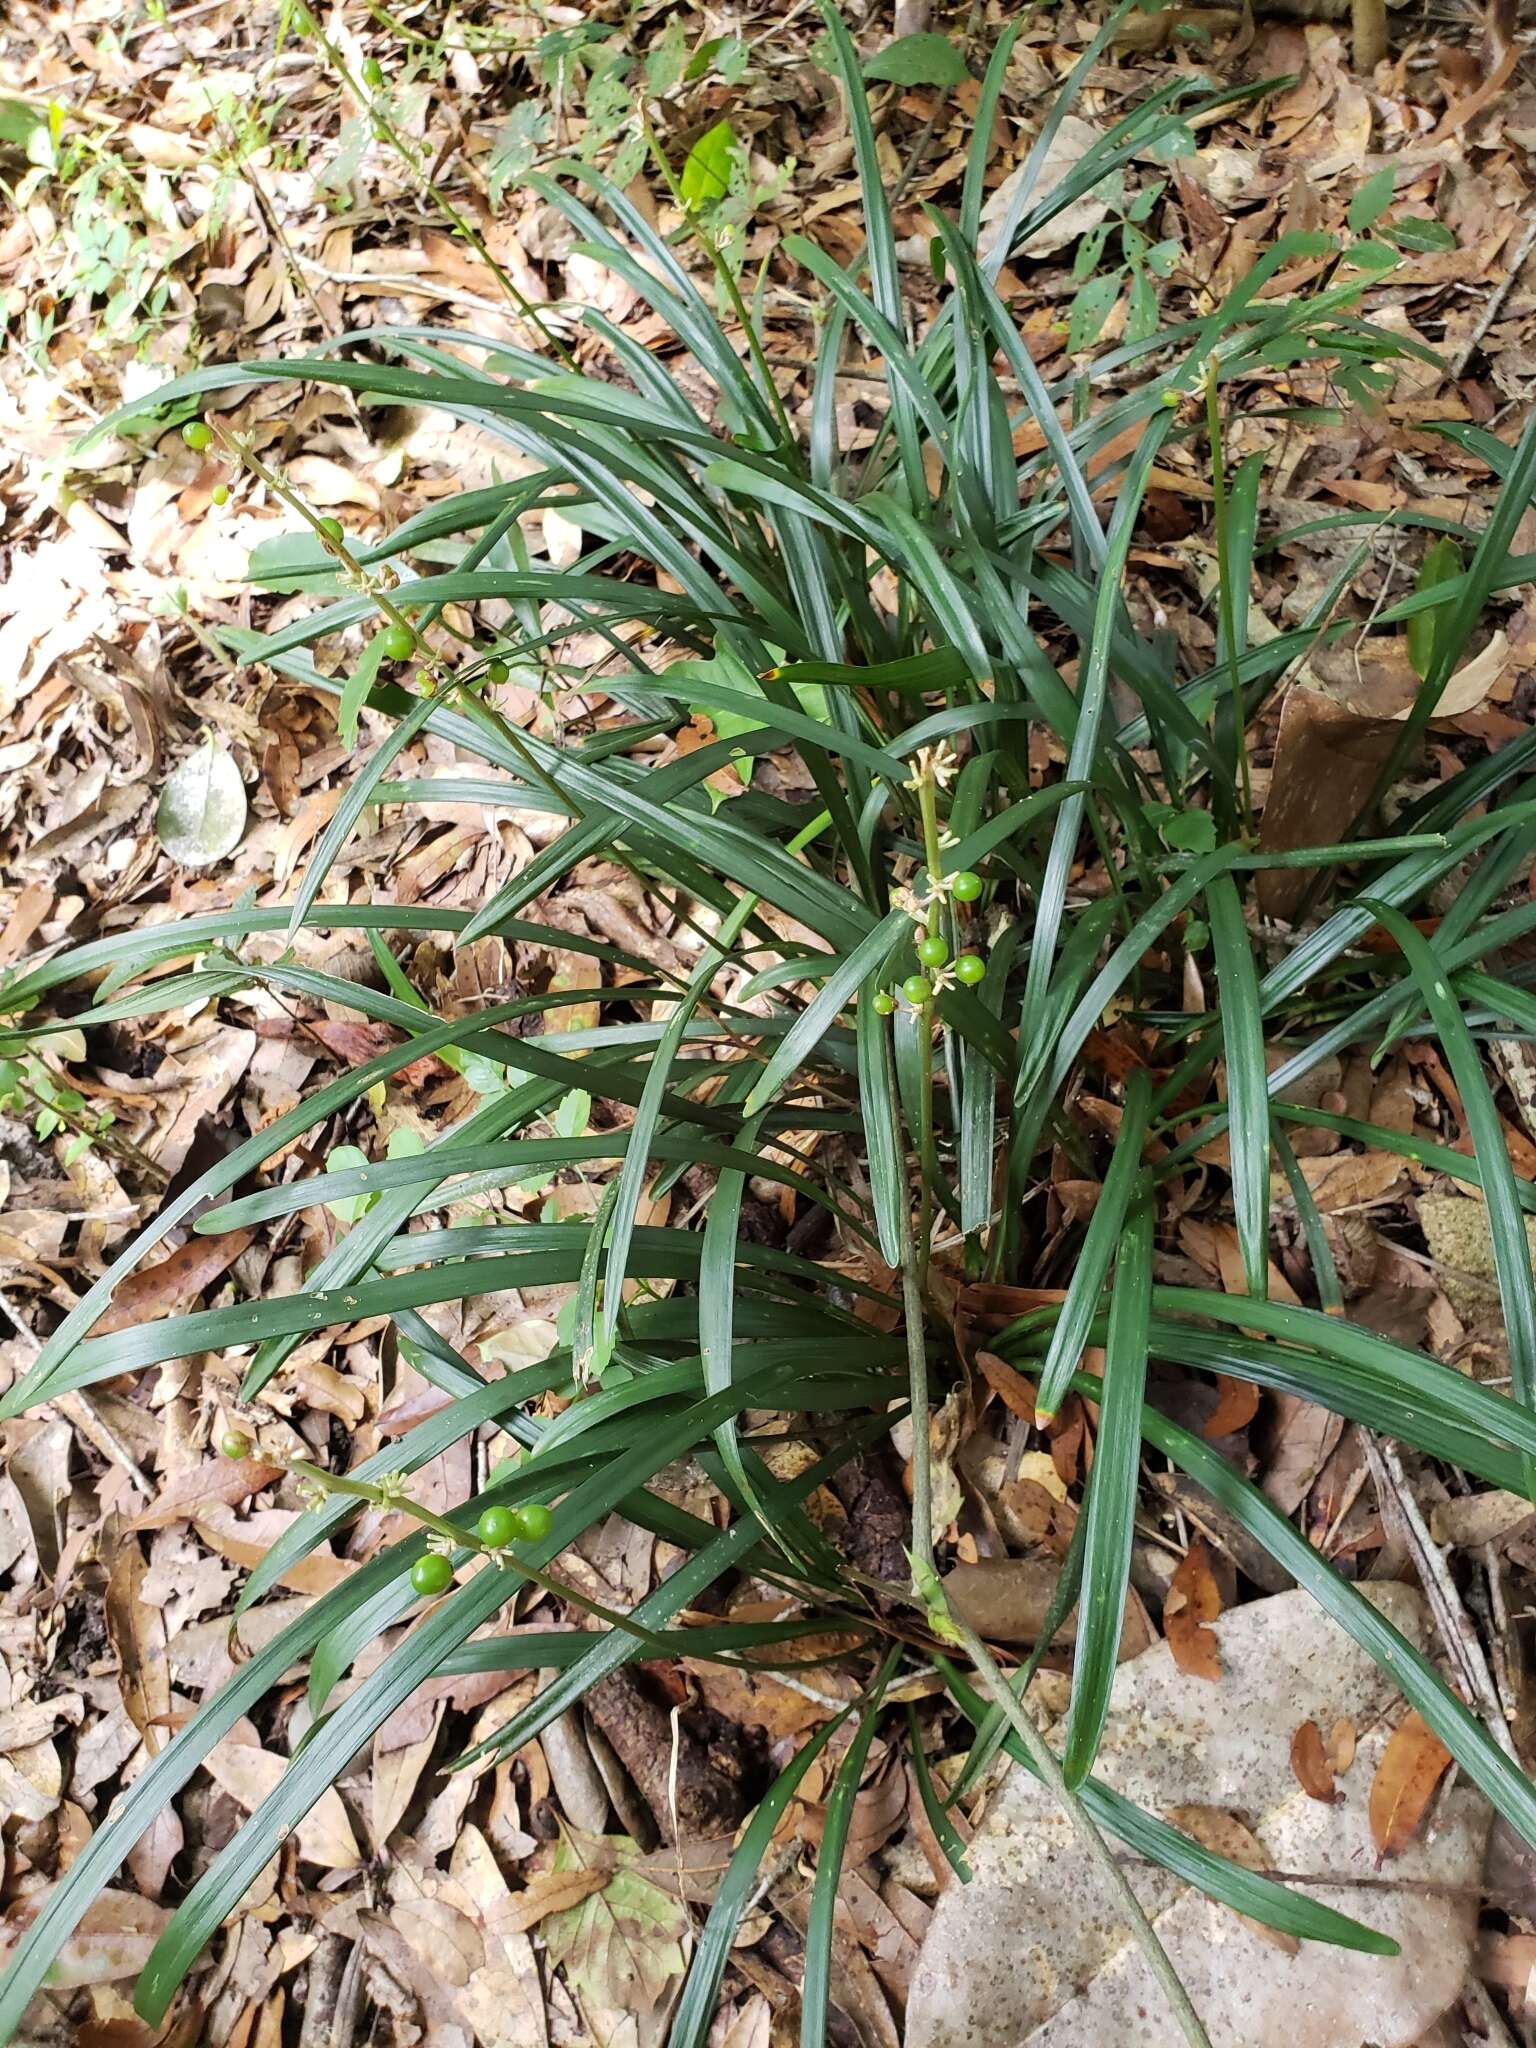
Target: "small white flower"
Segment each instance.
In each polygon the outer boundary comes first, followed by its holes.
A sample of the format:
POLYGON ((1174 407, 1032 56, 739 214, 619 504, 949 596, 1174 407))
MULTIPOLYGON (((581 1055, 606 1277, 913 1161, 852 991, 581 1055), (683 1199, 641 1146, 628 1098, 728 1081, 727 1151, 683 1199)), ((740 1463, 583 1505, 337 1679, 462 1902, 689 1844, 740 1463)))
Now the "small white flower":
POLYGON ((380 1476, 376 1482, 381 1506, 394 1506, 406 1497, 408 1486, 406 1475, 399 1472, 389 1472, 380 1476))
POLYGON ((298 1486, 298 1494, 305 1510, 310 1511, 317 1510, 325 1506, 331 1497, 330 1489, 316 1479, 307 1477, 300 1480, 298 1486))
POLYGON ((436 1531, 430 1531, 426 1538, 425 1548, 428 1553, 442 1556, 451 1560, 456 1556, 459 1546, 454 1539, 436 1531))
POLYGON ((946 789, 958 771, 959 761, 956 752, 947 741, 940 741, 936 745, 920 747, 916 756, 913 773, 905 786, 914 791, 920 790, 925 783, 930 782, 941 789, 946 789))

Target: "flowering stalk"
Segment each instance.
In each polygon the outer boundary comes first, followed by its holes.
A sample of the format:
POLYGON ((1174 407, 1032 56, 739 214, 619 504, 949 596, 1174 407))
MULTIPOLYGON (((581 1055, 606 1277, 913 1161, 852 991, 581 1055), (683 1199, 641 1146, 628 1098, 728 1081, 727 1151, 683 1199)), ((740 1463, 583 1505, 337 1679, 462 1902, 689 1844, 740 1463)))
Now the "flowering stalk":
POLYGON ((445 1592, 453 1582, 453 1557, 462 1550, 489 1557, 499 1570, 514 1569, 525 1579, 582 1612, 643 1642, 655 1654, 672 1655, 668 1646, 626 1614, 593 1601, 561 1577, 538 1568, 512 1543, 533 1541, 547 1533, 552 1521, 549 1509, 537 1502, 516 1510, 497 1505, 484 1510, 473 1530, 438 1513, 410 1495, 404 1474, 387 1472, 372 1482, 332 1472, 308 1460, 260 1446, 242 1431, 228 1431, 220 1443, 223 1455, 237 1461, 253 1455, 298 1477, 306 1509, 314 1510, 335 1496, 359 1500, 383 1509, 402 1511, 429 1529, 427 1550, 412 1571, 413 1587, 425 1597, 445 1592), (418 1570, 431 1561, 436 1568, 417 1577, 418 1570))
MULTIPOLYGON (((1147 1967, 1163 1991, 1188 2048, 1211 2048, 1208 2036, 1171 1961, 1124 1871, 1075 1791, 1067 1784, 1059 1761, 981 1638, 952 1608, 934 1560, 932 1522, 932 1462, 924 1302, 930 1258, 937 1165, 933 1123, 931 1034, 935 988, 947 985, 954 972, 943 964, 947 952, 931 947, 936 964, 918 1005, 925 1031, 921 1075, 917 1225, 912 1231, 910 1204, 901 1204, 901 1271, 913 1439, 911 1560, 914 1596, 936 1637, 962 1649, 1023 1747, 1032 1767, 1057 1802, 1127 1925, 1147 1967)), ((918 911, 920 960, 925 940, 938 940, 941 904, 954 885, 945 876, 937 794, 955 772, 955 755, 946 745, 920 750, 909 786, 918 795, 930 888, 918 911)), ((973 900, 972 877, 967 871, 965 900, 973 900)))
MULTIPOLYGON (((425 695, 461 691, 465 714, 515 751, 532 778, 564 808, 567 799, 558 785, 533 756, 522 733, 469 686, 480 678, 450 672, 388 595, 399 583, 399 576, 391 567, 372 573, 352 555, 339 521, 317 515, 254 451, 216 419, 191 422, 183 435, 195 450, 215 443, 232 461, 246 465, 280 501, 295 510, 343 567, 354 587, 369 597, 387 620, 386 633, 396 638, 385 645, 392 658, 404 660, 416 655, 423 664, 418 674, 425 695), (201 429, 194 440, 191 428, 201 429)), ((506 664, 493 660, 485 672, 494 681, 506 680, 506 664)))

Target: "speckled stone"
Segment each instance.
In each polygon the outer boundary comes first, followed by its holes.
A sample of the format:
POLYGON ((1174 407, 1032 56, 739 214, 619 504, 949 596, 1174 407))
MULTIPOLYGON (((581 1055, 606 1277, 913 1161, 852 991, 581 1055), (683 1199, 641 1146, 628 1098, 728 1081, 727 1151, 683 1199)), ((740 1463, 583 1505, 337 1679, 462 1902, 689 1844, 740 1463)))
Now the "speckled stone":
MULTIPOLYGON (((1243 1606, 1216 1621, 1224 1676, 1216 1683, 1182 1674, 1162 1644, 1120 1669, 1096 1776, 1153 1812, 1200 1804, 1237 1813, 1259 1838, 1277 1869, 1477 1885, 1490 1813, 1478 1794, 1459 1782, 1437 1806, 1433 1840, 1418 1839, 1379 1874, 1366 1816, 1371 1779, 1401 1704, 1394 1688, 1366 1655, 1300 1590, 1243 1606), (1304 1795, 1290 1767, 1291 1733, 1310 1717, 1324 1730, 1347 1717, 1360 1735, 1357 1753, 1332 1807, 1304 1795)), ((1016 1768, 996 1795, 969 1852, 974 1881, 945 1889, 926 1934, 908 2004, 906 2048, 1179 2048, 1181 2037, 1156 1986, 1047 1792, 1016 1768)), ((1404 1891, 1306 1886, 1314 1897, 1397 1938, 1403 1954, 1383 1959, 1311 1943, 1289 1954, 1232 1913, 1149 1866, 1135 1867, 1134 1884, 1218 2048, 1405 2048, 1451 2004, 1464 1978, 1475 1921, 1471 1902, 1404 1891)), ((1425 1605, 1413 1589, 1387 1584, 1361 1589, 1414 1642, 1426 1642, 1425 1605)))

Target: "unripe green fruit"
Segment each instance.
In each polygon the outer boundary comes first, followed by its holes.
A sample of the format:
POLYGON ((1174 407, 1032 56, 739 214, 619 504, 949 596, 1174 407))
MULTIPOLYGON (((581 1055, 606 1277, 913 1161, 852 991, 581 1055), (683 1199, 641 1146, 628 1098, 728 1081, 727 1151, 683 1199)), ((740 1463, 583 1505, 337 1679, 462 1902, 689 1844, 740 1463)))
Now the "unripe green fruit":
POLYGON ((896 1009, 895 997, 887 989, 879 989, 873 995, 872 1002, 875 1013, 883 1017, 891 1015, 896 1009))
POLYGON ((954 972, 957 980, 964 985, 973 986, 984 978, 986 971, 986 963, 982 956, 968 952, 958 956, 954 964, 954 972))
POLYGON ((212 445, 214 438, 212 430, 206 423, 200 420, 192 420, 185 424, 181 431, 184 442, 192 450, 202 452, 212 445))
POLYGON ((948 957, 949 950, 947 940, 940 933, 927 933, 918 942, 915 949, 919 960, 925 967, 934 968, 942 966, 948 957))
POLYGON ((402 624, 390 624, 383 631, 381 638, 383 656, 391 661, 402 662, 410 658, 416 648, 416 636, 410 628, 402 624))
POLYGON ((960 870, 951 877, 951 889, 956 900, 962 903, 974 902, 980 897, 984 885, 980 876, 972 870, 960 870))
POLYGON ((526 1504, 511 1510, 518 1539, 525 1541, 537 1541, 548 1535, 553 1524, 553 1516, 547 1505, 535 1502, 526 1504))
POLYGON ((362 69, 363 82, 371 89, 376 90, 385 85, 385 74, 379 59, 370 56, 364 62, 362 69))
POLYGON ((322 536, 333 543, 339 543, 343 539, 344 531, 342 521, 332 516, 326 516, 318 520, 318 529, 322 536))
POLYGON ((506 662, 498 658, 490 661, 486 672, 489 681, 494 684, 504 684, 510 677, 510 668, 506 662))
POLYGON ((254 1447, 252 1440, 244 1431, 231 1430, 224 1433, 220 1440, 220 1451, 223 1456, 233 1461, 241 1461, 250 1456, 254 1447))
POLYGON ((226 484, 220 483, 213 487, 210 494, 211 501, 215 506, 222 507, 228 503, 230 496, 230 490, 226 484))
POLYGON ((512 1541, 517 1532, 514 1514, 507 1506, 494 1505, 484 1510, 477 1522, 477 1533, 481 1542, 489 1548, 502 1548, 512 1541))
POLYGON ((437 1553, 428 1553, 416 1560, 411 1569, 410 1577, 413 1590, 421 1597, 429 1598, 443 1593, 454 1581, 453 1567, 449 1559, 437 1553))
POLYGON ((932 986, 926 976, 915 974, 903 980, 901 992, 906 1001, 915 1008, 927 1002, 932 996, 932 986))

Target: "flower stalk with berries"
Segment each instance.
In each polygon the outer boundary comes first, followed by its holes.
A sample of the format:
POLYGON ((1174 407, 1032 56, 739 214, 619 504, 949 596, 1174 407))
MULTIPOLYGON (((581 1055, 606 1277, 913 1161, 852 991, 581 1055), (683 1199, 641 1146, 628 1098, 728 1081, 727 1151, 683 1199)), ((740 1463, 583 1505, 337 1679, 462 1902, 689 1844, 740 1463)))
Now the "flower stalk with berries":
MULTIPOLYGON (((400 587, 399 573, 387 564, 375 571, 360 563, 349 547, 342 522, 331 515, 318 515, 256 454, 250 443, 231 434, 220 421, 197 418, 182 426, 182 439, 191 450, 201 454, 216 446, 234 463, 244 465, 281 501, 301 517, 340 566, 346 587, 370 599, 384 616, 379 648, 386 659, 399 665, 418 658, 417 685, 426 698, 458 691, 466 714, 514 751, 533 780, 563 804, 563 792, 534 756, 521 732, 478 693, 480 684, 505 684, 511 672, 507 661, 495 655, 480 668, 451 672, 389 594, 400 587)), ((230 487, 221 481, 210 494, 217 505, 228 503, 230 487)))
POLYGON ((549 1535, 555 1522, 549 1505, 535 1501, 512 1506, 495 1502, 481 1511, 472 1529, 436 1512, 411 1496, 403 1473, 385 1473, 373 1482, 335 1473, 279 1448, 258 1444, 246 1431, 232 1427, 218 1440, 221 1455, 236 1462, 255 1457, 296 1477, 306 1510, 316 1510, 335 1497, 353 1499, 387 1511, 402 1511, 428 1530, 425 1552, 413 1562, 410 1573, 411 1589, 422 1599, 436 1599, 455 1585, 462 1553, 485 1556, 498 1570, 514 1570, 524 1579, 594 1619, 635 1637, 655 1654, 670 1654, 666 1645, 626 1614, 592 1600, 562 1577, 536 1566, 519 1546, 539 1543, 549 1535))

